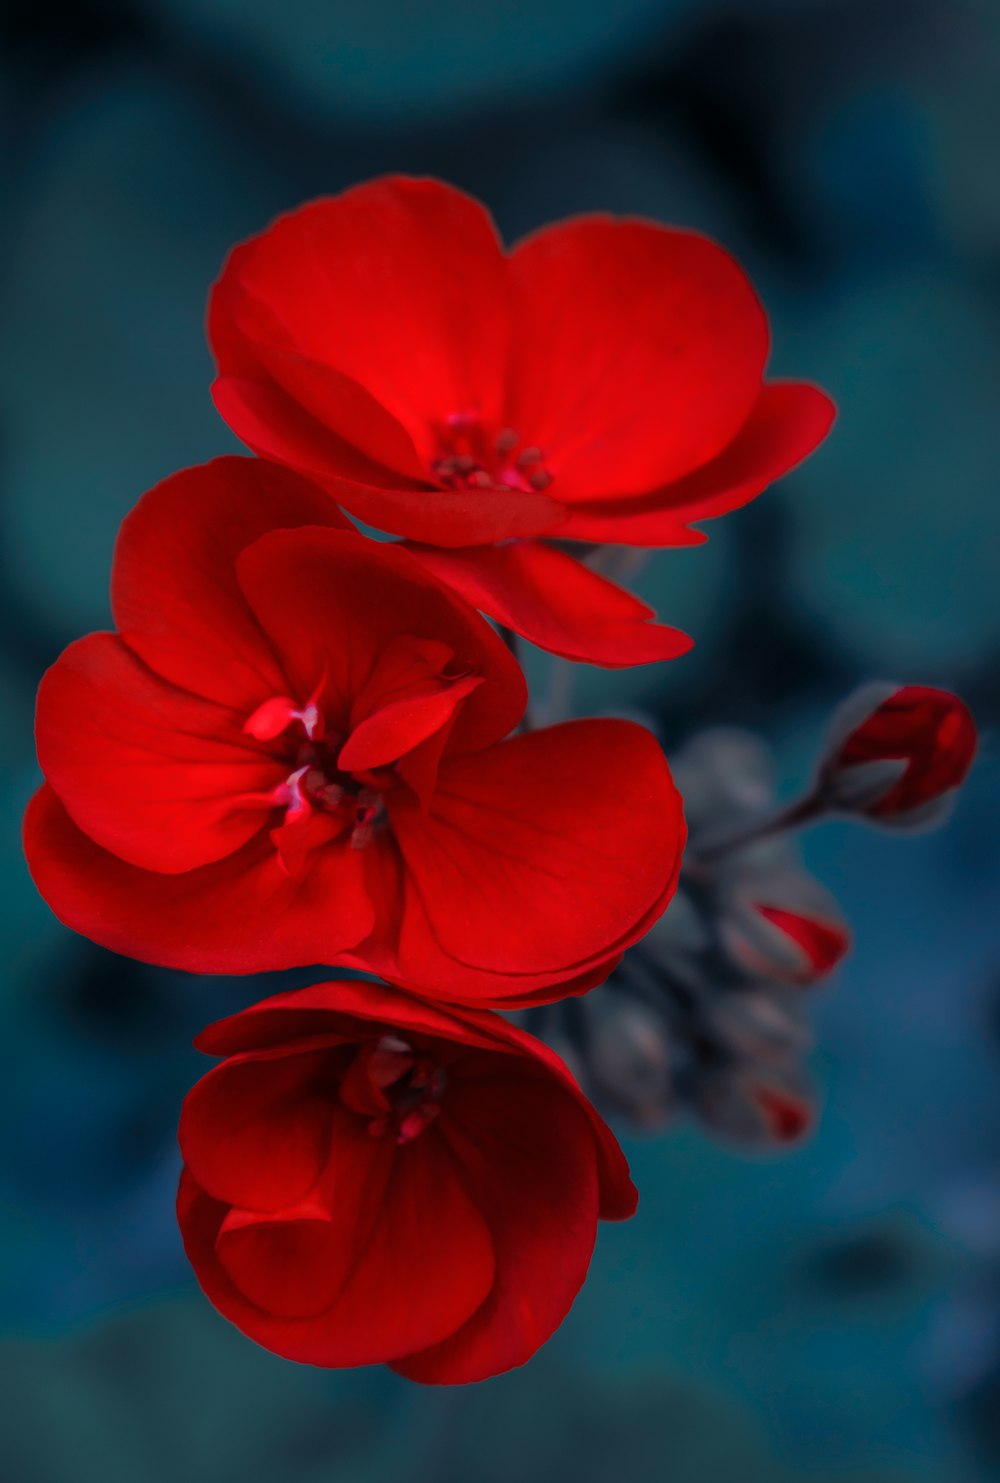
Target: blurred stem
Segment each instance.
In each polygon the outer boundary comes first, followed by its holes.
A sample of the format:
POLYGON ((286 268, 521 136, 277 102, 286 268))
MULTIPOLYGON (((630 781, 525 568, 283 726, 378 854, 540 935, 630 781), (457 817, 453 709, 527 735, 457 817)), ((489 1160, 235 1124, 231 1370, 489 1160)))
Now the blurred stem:
POLYGON ((685 858, 685 867, 695 873, 702 867, 713 865, 730 854, 763 840, 815 822, 826 813, 826 801, 815 787, 789 806, 728 831, 721 831, 691 847, 685 858))

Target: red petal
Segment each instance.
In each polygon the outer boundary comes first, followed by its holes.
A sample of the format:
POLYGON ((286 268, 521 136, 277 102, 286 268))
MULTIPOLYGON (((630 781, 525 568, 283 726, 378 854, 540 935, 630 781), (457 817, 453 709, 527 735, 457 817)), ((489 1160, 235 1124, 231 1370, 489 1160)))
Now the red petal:
MULTIPOLYGON (((626 1162, 615 1137, 582 1092, 565 1063, 547 1045, 501 1016, 484 1010, 436 1004, 381 983, 336 980, 275 996, 205 1028, 195 1041, 199 1049, 213 1055, 238 1055, 248 1052, 283 1054, 282 1044, 291 1042, 296 1055, 312 1044, 358 1038, 359 1028, 373 1035, 384 1028, 401 1035, 431 1036, 469 1048, 507 1054, 512 1074, 552 1077, 577 1100, 590 1120, 598 1155, 602 1219, 624 1219, 635 1212, 637 1197, 626 1162)), ((203 1169, 196 1169, 204 1188, 217 1188, 203 1169)), ((216 1073, 210 1073, 195 1089, 204 1088, 216 1073)), ((193 1163, 182 1134, 188 1164, 193 1163)))
POLYGON ((445 586, 425 572, 406 551, 353 534, 312 530, 305 532, 280 532, 265 536, 239 558, 239 578, 247 600, 274 645, 296 693, 311 696, 323 679, 321 706, 330 721, 347 731, 351 710, 384 650, 403 635, 436 640, 453 651, 455 673, 484 677, 485 682, 466 697, 448 743, 453 750, 482 746, 511 730, 523 712, 526 696, 523 676, 500 638, 445 586))
POLYGON ((499 546, 446 551, 423 546, 408 547, 419 562, 462 594, 468 602, 545 650, 572 660, 617 667, 672 659, 690 650, 691 640, 680 631, 650 622, 655 612, 633 595, 586 568, 577 560, 537 541, 518 541, 499 546))
POLYGON ((462 701, 483 682, 481 676, 448 676, 445 672, 455 657, 449 647, 435 640, 420 640, 401 634, 381 651, 368 681, 352 705, 350 720, 351 733, 338 758, 338 767, 350 771, 363 771, 394 762, 442 730, 454 717, 462 701))
MULTIPOLYGON (((450 415, 475 408, 492 423, 500 416, 508 328, 506 268, 492 222, 483 207, 457 190, 434 180, 388 177, 309 204, 280 218, 269 229, 233 252, 213 293, 209 330, 221 371, 244 375, 265 350, 288 350, 352 379, 406 430, 426 464, 437 454, 432 430, 450 415)), ((329 396, 322 421, 351 441, 357 434, 354 403, 329 396)), ((377 439, 364 451, 379 454, 377 439)))
POLYGON ((197 1048, 210 1055, 232 1055, 318 1036, 357 1037, 356 1019, 368 1024, 392 1026, 398 1031, 439 1037, 492 1050, 499 1042, 519 1045, 525 1034, 490 1012, 439 1005, 383 983, 352 980, 333 980, 265 999, 204 1029, 196 1039, 197 1048))
POLYGON ((775 382, 764 386, 749 418, 726 449, 716 458, 693 473, 642 498, 608 500, 578 508, 558 533, 560 537, 654 547, 673 547, 703 543, 705 534, 690 529, 692 522, 714 518, 745 505, 810 454, 828 433, 836 414, 832 401, 818 389, 805 384, 775 382))
POLYGON ((510 258, 515 294, 507 423, 544 452, 545 466, 554 475, 553 494, 567 502, 606 498, 610 491, 640 493, 687 474, 721 453, 745 421, 758 395, 768 349, 765 313, 742 269, 727 253, 703 237, 637 220, 585 217, 545 229, 519 245, 510 258))
POLYGON ((212 1070, 191 1089, 183 1105, 179 1133, 182 1155, 201 1188, 215 1199, 240 1206, 243 1210, 274 1211, 301 1201, 314 1186, 328 1163, 335 1098, 333 1090, 336 1068, 331 1069, 330 1044, 317 1049, 278 1052, 230 1060, 212 1070))
POLYGON ((323 1231, 286 1231, 263 1225, 243 1236, 243 1250, 222 1243, 221 1254, 243 1290, 237 1288, 220 1261, 216 1246, 228 1209, 202 1193, 189 1173, 182 1180, 177 1212, 189 1257, 208 1298, 247 1335, 274 1352, 305 1363, 335 1367, 380 1362, 438 1341, 461 1325, 483 1303, 493 1284, 494 1262, 490 1231, 464 1186, 454 1159, 433 1127, 404 1147, 369 1136, 359 1121, 344 1113, 337 1118, 330 1178, 338 1197, 323 1231), (298 1320, 274 1312, 276 1308, 312 1311, 298 1320))
POLYGON ((44 774, 77 824, 96 842, 132 864, 156 871, 183 872, 221 859, 250 840, 268 820, 267 803, 247 803, 248 795, 266 794, 279 785, 287 769, 261 751, 241 732, 241 716, 165 683, 140 662, 116 635, 95 633, 71 645, 44 677, 39 690, 36 729, 39 760, 44 774))
POLYGON ((112 580, 112 603, 116 624, 131 648, 161 676, 195 693, 249 712, 265 699, 283 691, 287 683, 268 644, 248 609, 237 584, 234 565, 237 554, 267 530, 308 525, 343 527, 347 524, 329 496, 291 472, 256 459, 226 457, 176 474, 147 492, 123 523, 116 548, 112 580))
POLYGON ((278 387, 225 375, 216 381, 211 391, 220 414, 256 454, 295 469, 324 487, 330 496, 365 524, 406 537, 448 547, 487 543, 512 536, 536 535, 561 524, 567 514, 564 507, 545 494, 512 490, 441 490, 374 465, 305 411, 278 387))
MULTIPOLYGON (((402 794, 389 795, 388 807, 407 870, 441 952, 464 965, 515 974, 572 972, 594 957, 607 956, 631 938, 640 919, 673 888, 684 837, 681 805, 660 747, 650 733, 628 721, 578 721, 515 738, 482 753, 443 761, 431 814, 423 815, 402 794)), ((401 926, 401 963, 405 959, 408 923, 401 926)))
POLYGON ((392 1365, 398 1372, 426 1383, 462 1383, 483 1379, 525 1362, 561 1323, 585 1278, 596 1236, 598 1196, 591 1132, 586 1117, 573 1099, 550 1086, 530 1080, 481 1080, 471 1077, 449 1088, 448 1106, 438 1125, 461 1164, 466 1185, 483 1211, 492 1234, 496 1261, 496 1279, 487 1301, 451 1339, 392 1365))
POLYGON ((282 871, 276 853, 265 836, 217 863, 176 875, 165 875, 133 867, 102 849, 76 827, 50 788, 42 787, 29 804, 24 827, 25 852, 36 887, 64 924, 110 949, 141 960, 201 973, 246 973, 331 961, 367 936, 375 918, 365 887, 363 853, 335 843, 315 852, 306 871, 294 880, 282 871))

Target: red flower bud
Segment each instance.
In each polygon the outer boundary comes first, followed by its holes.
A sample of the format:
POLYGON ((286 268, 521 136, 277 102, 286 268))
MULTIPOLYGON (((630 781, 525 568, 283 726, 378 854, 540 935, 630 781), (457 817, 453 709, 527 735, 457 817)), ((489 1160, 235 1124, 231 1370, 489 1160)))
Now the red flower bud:
POLYGON ((975 724, 966 704, 948 692, 923 686, 892 687, 878 684, 864 687, 847 700, 835 719, 832 745, 819 780, 836 808, 861 814, 890 826, 910 827, 939 822, 969 770, 978 744, 975 724))

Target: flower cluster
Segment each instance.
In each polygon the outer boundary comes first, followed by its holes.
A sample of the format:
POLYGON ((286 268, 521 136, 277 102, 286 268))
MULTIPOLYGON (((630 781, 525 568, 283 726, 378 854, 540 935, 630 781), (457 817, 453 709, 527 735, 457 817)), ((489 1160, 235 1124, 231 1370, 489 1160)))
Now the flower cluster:
POLYGON ((771 750, 754 733, 717 729, 698 734, 674 758, 674 774, 685 801, 689 838, 679 885, 670 910, 624 957, 605 985, 585 999, 531 1010, 527 1021, 563 1053, 594 1100, 644 1128, 663 1127, 685 1111, 725 1140, 743 1147, 772 1148, 795 1142, 807 1133, 815 1118, 812 1090, 802 1061, 812 1042, 808 1022, 809 990, 829 976, 850 948, 850 931, 833 896, 802 866, 793 836, 801 828, 841 814, 897 831, 939 822, 971 765, 977 740, 973 721, 964 703, 948 693, 924 687, 873 684, 861 687, 836 711, 814 781, 804 796, 779 809, 771 750))
MULTIPOLYGON (((691 642, 596 569, 601 546, 684 546, 704 539, 691 525, 741 506, 806 456, 829 430, 833 407, 815 387, 764 379, 769 339, 765 314, 739 265, 705 238, 636 220, 586 217, 542 231, 506 253, 478 203, 432 180, 385 179, 300 208, 230 254, 208 313, 217 408, 253 453, 182 471, 145 493, 120 529, 110 586, 115 629, 72 643, 41 681, 36 740, 44 780, 25 817, 25 849, 37 887, 63 922, 104 946, 147 962, 208 974, 324 965, 313 987, 267 1000, 203 1032, 198 1045, 222 1062, 191 1090, 181 1116, 180 1226, 204 1292, 245 1333, 282 1356, 330 1367, 383 1361, 421 1382, 476 1380, 524 1362, 561 1322, 585 1276, 600 1219, 630 1216, 637 1200, 621 1150, 565 1065, 549 1047, 495 1012, 555 1005, 589 1018, 603 994, 644 999, 652 978, 703 974, 705 953, 754 984, 780 983, 793 993, 831 967, 847 945, 844 924, 786 857, 728 841, 734 818, 712 800, 732 782, 725 751, 682 759, 694 847, 674 909, 686 832, 680 795, 655 736, 630 720, 582 719, 532 730, 516 635, 565 658, 618 667, 679 656, 691 642)), ((947 697, 904 689, 838 738, 809 805, 860 810, 881 821, 925 818, 968 769, 975 732, 947 697)), ((794 1137, 806 1117, 782 1076, 746 1091, 775 1136, 794 1137)))

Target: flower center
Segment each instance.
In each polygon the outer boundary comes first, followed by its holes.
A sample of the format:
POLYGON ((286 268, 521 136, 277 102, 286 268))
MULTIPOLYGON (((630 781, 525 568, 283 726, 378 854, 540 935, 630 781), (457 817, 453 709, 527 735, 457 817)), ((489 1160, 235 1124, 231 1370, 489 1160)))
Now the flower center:
POLYGON ((548 488, 553 477, 545 465, 543 450, 535 445, 520 448, 521 438, 515 430, 507 428, 494 435, 487 431, 477 413, 463 412, 449 415, 439 435, 440 453, 431 466, 435 478, 442 486, 453 489, 514 490, 525 492, 541 492, 548 488))
POLYGON ((286 870, 300 867, 312 847, 349 830, 351 847, 359 850, 369 843, 376 829, 387 817, 382 793, 395 780, 391 769, 381 768, 369 773, 343 770, 336 762, 345 738, 328 736, 325 719, 313 698, 300 709, 289 697, 280 696, 263 703, 245 723, 244 730, 261 742, 276 743, 290 770, 286 778, 271 793, 256 800, 285 809, 284 823, 270 834, 286 870))
POLYGON ((314 739, 299 743, 295 768, 278 790, 277 802, 288 809, 287 819, 313 811, 335 816, 350 823, 352 848, 359 849, 369 843, 377 825, 384 821, 386 812, 381 792, 357 776, 338 767, 335 758, 340 749, 339 742, 332 747, 321 740, 314 739))
POLYGON ((367 1130, 372 1137, 391 1136, 396 1143, 405 1144, 419 1136, 440 1113, 446 1082, 445 1070, 429 1057, 418 1053, 408 1042, 393 1034, 387 1034, 359 1048, 340 1087, 341 1100, 354 1111, 368 1117, 367 1130))

